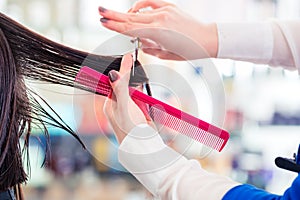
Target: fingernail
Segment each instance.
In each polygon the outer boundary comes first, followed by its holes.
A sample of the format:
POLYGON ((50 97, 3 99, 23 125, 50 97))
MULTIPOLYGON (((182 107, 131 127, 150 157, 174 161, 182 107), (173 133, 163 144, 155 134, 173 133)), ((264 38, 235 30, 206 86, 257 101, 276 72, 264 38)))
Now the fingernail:
POLYGON ((115 72, 117 71, 111 70, 108 74, 110 81, 113 82, 117 80, 118 78, 118 74, 115 72))
POLYGON ((103 7, 99 6, 98 8, 99 12, 103 12, 103 13, 107 11, 107 9, 103 7))
POLYGON ((100 18, 100 22, 102 23, 106 23, 109 19, 105 18, 100 18))

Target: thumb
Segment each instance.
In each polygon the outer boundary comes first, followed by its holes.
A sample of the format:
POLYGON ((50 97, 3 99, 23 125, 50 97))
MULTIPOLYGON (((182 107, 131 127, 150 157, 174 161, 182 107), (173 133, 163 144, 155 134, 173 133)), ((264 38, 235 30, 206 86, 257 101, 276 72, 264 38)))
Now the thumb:
POLYGON ((125 99, 127 100, 129 96, 129 92, 128 85, 129 85, 130 73, 132 65, 132 56, 129 54, 125 55, 124 55, 121 63, 120 70, 119 72, 115 71, 116 70, 111 70, 108 74, 110 81, 111 87, 112 85, 113 92, 117 100, 125 99))
POLYGON ((111 70, 108 74, 108 75, 110 82, 111 88, 112 86, 113 94, 112 94, 116 99, 117 101, 121 101, 120 100, 125 98, 126 96, 126 100, 129 95, 128 86, 128 84, 124 78, 125 77, 121 77, 120 73, 114 70, 111 70))
POLYGON ((154 0, 141 0, 136 2, 135 2, 133 6, 130 11, 132 12, 136 12, 143 8, 150 7, 152 7, 154 9, 160 8, 165 6, 172 5, 174 4, 172 4, 164 1, 154 0))

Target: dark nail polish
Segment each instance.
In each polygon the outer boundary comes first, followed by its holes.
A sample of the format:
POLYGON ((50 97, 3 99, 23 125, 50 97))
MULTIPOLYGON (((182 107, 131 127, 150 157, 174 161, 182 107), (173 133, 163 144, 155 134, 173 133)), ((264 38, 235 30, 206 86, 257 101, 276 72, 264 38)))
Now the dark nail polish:
POLYGON ((98 7, 99 12, 104 12, 102 13, 106 12, 107 9, 103 7, 99 6, 101 7, 98 7))
POLYGON ((108 75, 109 78, 111 82, 113 82, 117 80, 118 78, 118 74, 113 70, 109 72, 108 75))
POLYGON ((105 18, 100 18, 100 22, 102 23, 106 23, 109 19, 105 18))

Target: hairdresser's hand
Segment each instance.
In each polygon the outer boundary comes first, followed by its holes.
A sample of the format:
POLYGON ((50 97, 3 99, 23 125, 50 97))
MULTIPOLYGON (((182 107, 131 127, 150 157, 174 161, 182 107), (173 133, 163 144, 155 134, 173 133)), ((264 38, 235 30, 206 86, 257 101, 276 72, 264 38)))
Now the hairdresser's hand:
POLYGON ((113 91, 109 97, 106 100, 104 107, 104 111, 115 133, 119 143, 125 138, 128 132, 137 125, 145 123, 148 121, 142 111, 139 107, 143 109, 143 105, 141 103, 139 106, 130 98, 129 94, 128 83, 129 85, 130 71, 132 66, 133 60, 131 55, 129 53, 123 57, 121 64, 120 71, 118 72, 114 70, 109 72, 110 83, 112 87, 113 91))
POLYGON ((217 29, 215 24, 204 24, 196 20, 192 17, 180 10, 173 4, 158 0, 140 0, 134 4, 127 14, 122 13, 99 7, 99 12, 102 17, 101 21, 103 26, 107 28, 127 35, 141 38, 142 42, 142 50, 146 53, 156 56, 163 59, 179 60, 186 59, 194 59, 212 57, 216 57, 218 45, 217 29), (136 13, 140 10, 147 7, 151 7, 153 9, 142 12, 136 13))

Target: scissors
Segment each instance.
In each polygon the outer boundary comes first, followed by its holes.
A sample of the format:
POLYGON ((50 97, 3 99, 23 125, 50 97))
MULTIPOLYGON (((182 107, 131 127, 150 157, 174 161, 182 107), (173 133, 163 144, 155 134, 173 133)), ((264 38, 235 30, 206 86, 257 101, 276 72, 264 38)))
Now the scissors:
POLYGON ((140 45, 140 39, 137 37, 133 38, 131 41, 133 44, 134 42, 134 46, 133 59, 133 65, 132 76, 134 76, 135 66, 136 68, 136 63, 138 56, 138 52, 140 45))
POLYGON ((280 168, 284 169, 298 173, 300 173, 300 145, 299 143, 298 154, 295 153, 293 157, 294 157, 293 159, 278 157, 275 160, 275 164, 280 168))

